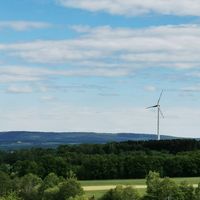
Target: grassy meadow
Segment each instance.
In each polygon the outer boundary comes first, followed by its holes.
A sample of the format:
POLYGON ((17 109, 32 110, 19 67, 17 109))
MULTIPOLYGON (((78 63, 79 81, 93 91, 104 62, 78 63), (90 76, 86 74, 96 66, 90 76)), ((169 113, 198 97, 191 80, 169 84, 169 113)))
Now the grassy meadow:
MULTIPOLYGON (((146 180, 144 179, 123 179, 121 180, 94 180, 88 181, 90 180, 84 181, 80 181, 80 182, 83 187, 86 186, 101 186, 118 185, 125 185, 129 186, 130 184, 131 186, 138 185, 136 186, 142 185, 146 185, 146 180)), ((200 177, 192 177, 188 178, 172 178, 175 182, 179 184, 184 181, 186 181, 191 184, 198 184, 200 181, 200 177)), ((94 190, 92 191, 87 191, 85 192, 86 196, 90 197, 94 195, 97 198, 101 197, 102 195, 106 193, 107 190, 94 190)), ((145 194, 146 190, 147 189, 137 189, 138 191, 141 195, 145 194)))

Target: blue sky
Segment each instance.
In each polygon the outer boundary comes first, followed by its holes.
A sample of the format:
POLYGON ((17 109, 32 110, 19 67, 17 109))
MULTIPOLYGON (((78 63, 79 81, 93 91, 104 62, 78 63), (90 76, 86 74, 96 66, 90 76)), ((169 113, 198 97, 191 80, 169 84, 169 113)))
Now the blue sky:
POLYGON ((145 107, 155 104, 162 88, 164 92, 161 104, 165 117, 161 121, 161 134, 190 137, 199 137, 200 123, 200 68, 200 3, 196 0, 146 0, 142 1, 134 0, 121 1, 115 0, 2 0, 0 8, 0 87, 1 109, 0 131, 15 130, 65 131, 127 132, 148 133, 154 133, 156 129, 156 112, 152 110, 146 110, 145 107))

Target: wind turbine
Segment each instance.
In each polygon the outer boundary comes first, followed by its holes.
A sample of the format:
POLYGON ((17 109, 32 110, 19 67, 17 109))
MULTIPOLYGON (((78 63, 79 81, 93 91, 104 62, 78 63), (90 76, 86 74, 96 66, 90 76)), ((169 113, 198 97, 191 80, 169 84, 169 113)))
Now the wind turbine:
POLYGON ((161 110, 160 105, 160 101, 163 94, 163 89, 162 92, 161 92, 158 100, 156 105, 148 107, 145 109, 156 108, 157 108, 157 140, 160 140, 160 114, 164 119, 164 116, 161 110))

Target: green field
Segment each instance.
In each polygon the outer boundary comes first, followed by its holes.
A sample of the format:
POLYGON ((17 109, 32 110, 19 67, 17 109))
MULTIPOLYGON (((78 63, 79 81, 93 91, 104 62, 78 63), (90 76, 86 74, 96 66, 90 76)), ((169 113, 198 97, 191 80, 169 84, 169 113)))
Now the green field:
MULTIPOLYGON (((80 181, 81 185, 84 186, 101 186, 118 185, 132 185, 130 186, 139 185, 144 185, 146 184, 146 180, 144 179, 124 179, 120 180, 104 180, 80 181)), ((193 178, 172 178, 175 182, 179 184, 180 183, 183 181, 186 181, 191 184, 198 184, 200 181, 200 177, 195 177, 193 178)), ((97 198, 101 197, 104 193, 105 195, 106 190, 99 190, 97 191, 87 191, 85 192, 86 196, 90 197, 94 195, 97 198)), ((146 189, 137 189, 140 194, 142 195, 145 193, 146 189)))
MULTIPOLYGON (((97 186, 114 185, 144 185, 146 184, 146 180, 144 179, 123 179, 119 180, 100 180, 84 181, 80 181, 81 185, 84 186, 97 186)), ((200 181, 200 177, 194 177, 192 178, 171 178, 177 183, 181 183, 179 182, 185 181, 189 182, 191 184, 198 184, 200 181)))
POLYGON ((92 181, 94 180, 90 181, 80 181, 81 185, 84 186, 97 186, 112 185, 145 185, 145 179, 123 179, 119 180, 96 180, 92 181))

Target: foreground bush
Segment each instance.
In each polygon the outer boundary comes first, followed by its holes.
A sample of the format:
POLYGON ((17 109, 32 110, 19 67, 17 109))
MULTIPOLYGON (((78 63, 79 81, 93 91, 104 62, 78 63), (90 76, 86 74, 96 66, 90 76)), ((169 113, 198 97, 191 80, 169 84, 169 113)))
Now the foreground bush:
POLYGON ((14 193, 11 193, 3 197, 0 197, 0 200, 23 200, 21 199, 14 193))
POLYGON ((100 200, 139 200, 140 198, 140 197, 137 191, 131 187, 129 187, 123 188, 122 186, 118 186, 114 189, 112 189, 107 192, 100 200))
POLYGON ((83 190, 80 184, 81 183, 79 183, 74 179, 68 179, 66 182, 62 183, 61 187, 60 185, 58 196, 59 196, 59 200, 66 200, 70 198, 71 197, 75 197, 77 195, 81 195, 83 194, 83 190))
POLYGON ((90 200, 90 199, 84 196, 77 196, 73 197, 70 197, 69 200, 90 200))
POLYGON ((161 179, 159 174, 155 172, 150 172, 148 176, 147 177, 147 193, 144 197, 143 199, 146 200, 200 200, 199 195, 200 188, 198 187, 195 191, 194 187, 186 182, 183 182, 179 185, 169 178, 167 178, 161 179))

